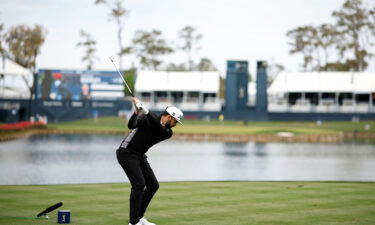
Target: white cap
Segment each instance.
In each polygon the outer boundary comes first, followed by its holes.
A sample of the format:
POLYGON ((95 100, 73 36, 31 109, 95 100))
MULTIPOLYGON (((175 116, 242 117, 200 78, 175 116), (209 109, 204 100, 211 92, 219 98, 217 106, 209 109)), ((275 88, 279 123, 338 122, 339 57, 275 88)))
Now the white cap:
POLYGON ((183 123, 181 121, 183 117, 183 112, 181 110, 174 106, 169 106, 166 108, 166 112, 176 119, 177 121, 178 122, 183 125, 183 123))

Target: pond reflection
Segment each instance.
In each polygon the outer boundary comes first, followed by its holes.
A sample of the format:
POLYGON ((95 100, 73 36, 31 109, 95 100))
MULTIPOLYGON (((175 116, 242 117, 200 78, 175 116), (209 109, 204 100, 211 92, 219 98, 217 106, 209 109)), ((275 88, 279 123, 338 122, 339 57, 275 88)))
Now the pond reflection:
MULTIPOLYGON (((232 143, 179 141, 169 140, 152 147, 148 154, 150 163, 160 181, 238 180, 263 180, 267 181, 280 180, 324 180, 375 181, 375 145, 358 143, 330 144, 248 143, 244 144, 232 143)), ((83 183, 122 182, 127 179, 117 162, 115 152, 123 137, 119 135, 37 135, 18 140, 0 143, 0 184, 40 184, 83 183)))
POLYGON ((247 157, 248 155, 248 153, 246 149, 246 144, 242 143, 224 143, 224 154, 229 156, 240 157, 247 157))

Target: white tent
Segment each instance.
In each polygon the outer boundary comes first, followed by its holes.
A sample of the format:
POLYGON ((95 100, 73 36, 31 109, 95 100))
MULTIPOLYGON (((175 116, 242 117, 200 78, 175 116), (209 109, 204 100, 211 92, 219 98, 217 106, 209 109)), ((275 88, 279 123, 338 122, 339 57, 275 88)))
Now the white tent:
POLYGON ((33 85, 33 76, 31 71, 23 67, 11 60, 3 56, 0 56, 0 98, 29 98, 30 94, 28 86, 33 85))
POLYGON ((137 74, 137 78, 135 84, 135 88, 136 92, 168 91, 195 91, 209 93, 219 93, 219 76, 220 76, 218 72, 178 72, 156 71, 139 71, 137 74))
POLYGON ((362 113, 373 112, 374 108, 373 104, 375 97, 375 72, 280 72, 268 90, 268 97, 269 102, 268 107, 268 111, 282 111, 305 112, 360 112, 362 113))
POLYGON ((153 110, 164 110, 166 105, 173 105, 177 106, 184 111, 219 111, 221 107, 219 96, 220 82, 220 76, 218 72, 201 72, 197 71, 189 72, 149 71, 138 71, 135 84, 135 90, 145 105, 147 107, 153 110))
POLYGON ((268 94, 275 94, 297 92, 305 93, 310 92, 322 93, 326 92, 337 93, 375 93, 375 72, 280 72, 268 90, 268 94))

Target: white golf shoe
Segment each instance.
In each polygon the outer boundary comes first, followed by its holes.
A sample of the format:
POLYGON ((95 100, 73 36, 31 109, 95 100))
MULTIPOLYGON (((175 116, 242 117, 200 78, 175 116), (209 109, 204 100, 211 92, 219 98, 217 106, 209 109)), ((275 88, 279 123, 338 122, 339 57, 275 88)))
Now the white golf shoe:
MULTIPOLYGON (((140 221, 136 224, 135 225, 142 225, 142 223, 140 221)), ((129 225, 133 225, 134 224, 129 223, 129 225)))
POLYGON ((148 221, 145 217, 144 217, 140 219, 139 222, 141 225, 157 225, 154 223, 152 223, 148 221))

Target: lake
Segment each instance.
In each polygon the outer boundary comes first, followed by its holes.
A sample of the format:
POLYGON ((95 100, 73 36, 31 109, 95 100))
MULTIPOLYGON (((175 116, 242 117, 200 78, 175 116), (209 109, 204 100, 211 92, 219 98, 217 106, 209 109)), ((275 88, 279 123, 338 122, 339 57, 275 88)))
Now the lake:
MULTIPOLYGON (((218 142, 203 142, 168 140, 152 147, 147 154, 150 163, 159 181, 205 181, 228 180, 267 181, 375 181, 375 145, 371 144, 350 143, 336 144, 272 143, 256 143, 238 144, 218 142)), ((68 134, 60 135, 36 135, 17 140, 0 143, 0 185, 23 184, 48 184, 129 182, 117 161, 115 152, 122 139, 121 135, 84 135, 68 134)))

